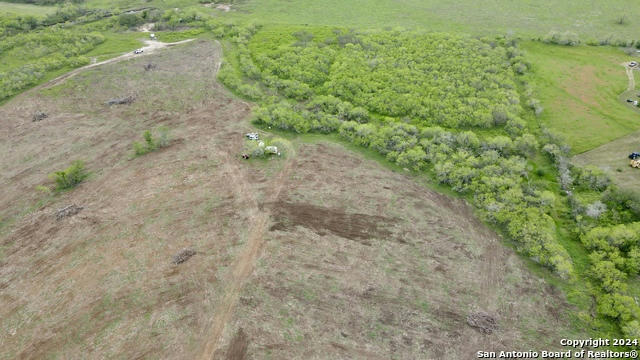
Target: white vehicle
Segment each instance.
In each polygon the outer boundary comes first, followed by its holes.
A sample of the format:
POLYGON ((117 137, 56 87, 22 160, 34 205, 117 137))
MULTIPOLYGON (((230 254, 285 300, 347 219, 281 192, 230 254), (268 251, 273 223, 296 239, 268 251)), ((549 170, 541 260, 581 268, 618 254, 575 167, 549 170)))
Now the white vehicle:
POLYGON ((247 133, 246 136, 249 140, 259 140, 259 135, 256 133, 247 133))
POLYGON ((632 67, 636 67, 638 64, 638 62, 634 61, 633 61, 629 63, 629 66, 632 67))
POLYGON ((134 54, 139 54, 143 53, 143 49, 138 49, 134 51, 134 54))

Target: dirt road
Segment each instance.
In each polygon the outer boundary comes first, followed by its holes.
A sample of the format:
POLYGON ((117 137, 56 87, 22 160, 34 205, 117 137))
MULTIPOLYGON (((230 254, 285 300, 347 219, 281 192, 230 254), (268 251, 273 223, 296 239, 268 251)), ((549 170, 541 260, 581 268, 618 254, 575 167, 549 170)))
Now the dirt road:
POLYGON ((622 63, 621 65, 625 67, 626 73, 629 80, 628 85, 627 91, 631 91, 635 90, 635 81, 634 77, 633 70, 630 66, 629 68, 629 63, 622 63))
MULTIPOLYGON (((235 193, 244 201, 248 201, 251 205, 249 212, 250 222, 246 245, 233 264, 230 277, 227 281, 227 287, 222 301, 213 315, 210 327, 206 334, 203 350, 198 358, 202 360, 209 360, 214 359, 223 336, 226 325, 230 321, 244 286, 251 274, 260 255, 264 242, 264 236, 268 228, 271 209, 265 205, 261 210, 257 200, 252 194, 240 169, 228 169, 232 182, 236 184, 235 193)), ((271 192, 267 197, 265 203, 273 205, 279 197, 292 165, 291 157, 272 181, 271 192)), ((233 164, 230 158, 225 164, 233 164)))
POLYGON ((60 76, 34 88, 36 90, 49 88, 59 84, 72 77, 82 72, 92 68, 133 58, 135 57, 139 57, 151 54, 160 49, 193 41, 194 39, 185 40, 173 43, 168 43, 152 40, 145 40, 145 46, 141 48, 144 51, 140 54, 135 54, 131 51, 120 56, 103 61, 91 64, 74 70, 60 76))

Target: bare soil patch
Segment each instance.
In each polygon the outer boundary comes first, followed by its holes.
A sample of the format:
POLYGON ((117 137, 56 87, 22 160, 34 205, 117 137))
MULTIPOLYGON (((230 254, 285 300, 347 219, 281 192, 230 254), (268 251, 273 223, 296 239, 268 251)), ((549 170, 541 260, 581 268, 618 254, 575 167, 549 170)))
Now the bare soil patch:
POLYGON ((325 235, 329 233, 349 239, 354 240, 367 240, 373 238, 386 239, 391 236, 391 232, 385 228, 393 225, 393 220, 381 216, 353 213, 347 213, 340 209, 334 209, 326 208, 309 204, 299 204, 283 202, 279 202, 271 205, 273 209, 273 216, 275 223, 271 226, 270 230, 284 230, 282 231, 294 230, 296 226, 302 226, 312 230, 319 235, 325 235))
POLYGON ((228 349, 226 353, 226 360, 245 360, 247 357, 247 351, 249 342, 247 336, 242 328, 239 328, 232 340, 228 349))

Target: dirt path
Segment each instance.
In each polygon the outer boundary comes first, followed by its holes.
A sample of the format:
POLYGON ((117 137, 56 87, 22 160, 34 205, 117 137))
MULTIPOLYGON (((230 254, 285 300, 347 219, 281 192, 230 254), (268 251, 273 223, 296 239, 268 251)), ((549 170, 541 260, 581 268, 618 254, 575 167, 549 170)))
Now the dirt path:
POLYGON ((634 77, 633 70, 630 66, 629 68, 629 63, 622 63, 621 65, 625 67, 626 73, 629 80, 628 85, 627 91, 631 91, 635 90, 635 81, 634 77))
MULTIPOLYGON (((242 201, 248 201, 252 204, 249 212, 250 224, 246 244, 232 266, 231 276, 227 280, 227 286, 224 297, 213 315, 212 323, 205 337, 205 343, 199 359, 204 360, 209 360, 213 359, 222 339, 226 325, 230 321, 245 283, 252 273, 264 243, 264 235, 268 227, 271 210, 265 206, 263 210, 259 208, 259 204, 248 188, 243 172, 234 165, 229 172, 231 180, 236 186, 235 191, 242 201)), ((276 202, 285 184, 285 180, 289 173, 293 162, 289 159, 271 183, 271 191, 265 199, 267 204, 276 202)), ((232 160, 228 158, 227 165, 232 160)))
POLYGON ((168 43, 152 40, 145 40, 146 46, 142 47, 143 53, 139 54, 135 54, 132 52, 128 52, 120 56, 103 61, 84 66, 71 71, 34 88, 36 90, 49 88, 59 84, 72 77, 82 72, 95 67, 118 62, 136 57, 139 57, 151 54, 158 50, 163 48, 185 43, 195 40, 194 38, 172 43, 168 43))

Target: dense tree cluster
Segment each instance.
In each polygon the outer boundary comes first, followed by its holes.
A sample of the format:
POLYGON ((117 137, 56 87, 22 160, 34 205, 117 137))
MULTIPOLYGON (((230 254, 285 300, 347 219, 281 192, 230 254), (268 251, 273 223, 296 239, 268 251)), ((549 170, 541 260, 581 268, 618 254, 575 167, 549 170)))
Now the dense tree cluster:
POLYGON ((603 292, 598 298, 598 311, 603 314, 619 321, 626 337, 638 337, 639 333, 640 307, 634 299, 628 295, 627 279, 636 278, 640 269, 640 221, 626 224, 620 224, 612 226, 597 226, 586 232, 581 238, 585 247, 591 251, 590 258, 592 263, 591 274, 597 281, 603 292))
POLYGON ((7 13, 4 14, 0 12, 0 39, 13 35, 30 31, 57 24, 63 23, 74 20, 80 22, 91 21, 112 15, 110 11, 97 9, 88 9, 70 2, 66 2, 57 8, 55 12, 44 17, 24 16, 7 13))
POLYGON ((490 128, 517 119, 520 112, 519 97, 514 80, 514 72, 522 72, 527 68, 517 49, 466 37, 440 34, 417 34, 402 32, 383 32, 368 34, 343 33, 337 30, 335 37, 315 40, 311 34, 300 32, 296 34, 297 41, 292 44, 284 44, 259 54, 252 54, 267 85, 280 91, 283 95, 298 100, 306 100, 315 94, 331 95, 365 108, 375 114, 394 117, 408 116, 425 125, 435 124, 450 127, 477 127, 490 128))
MULTIPOLYGON (((576 231, 582 243, 589 254, 590 267, 588 274, 593 280, 599 290, 595 294, 598 313, 617 321, 624 335, 631 338, 637 338, 640 334, 640 309, 636 299, 629 295, 627 282, 636 280, 640 269, 640 204, 640 196, 634 191, 617 189, 606 174, 600 169, 590 166, 582 168, 574 166, 567 160, 569 149, 550 142, 544 149, 556 165, 559 181, 566 194, 575 222, 576 231)), ((558 139, 553 140, 558 143, 558 139)))
POLYGON ((20 64, 0 73, 0 100, 7 98, 38 82, 45 76, 47 71, 55 70, 65 67, 75 67, 89 63, 89 59, 81 55, 86 53, 104 41, 104 37, 96 33, 85 33, 52 27, 42 31, 15 35, 0 42, 0 53, 3 59, 21 59, 20 64))

